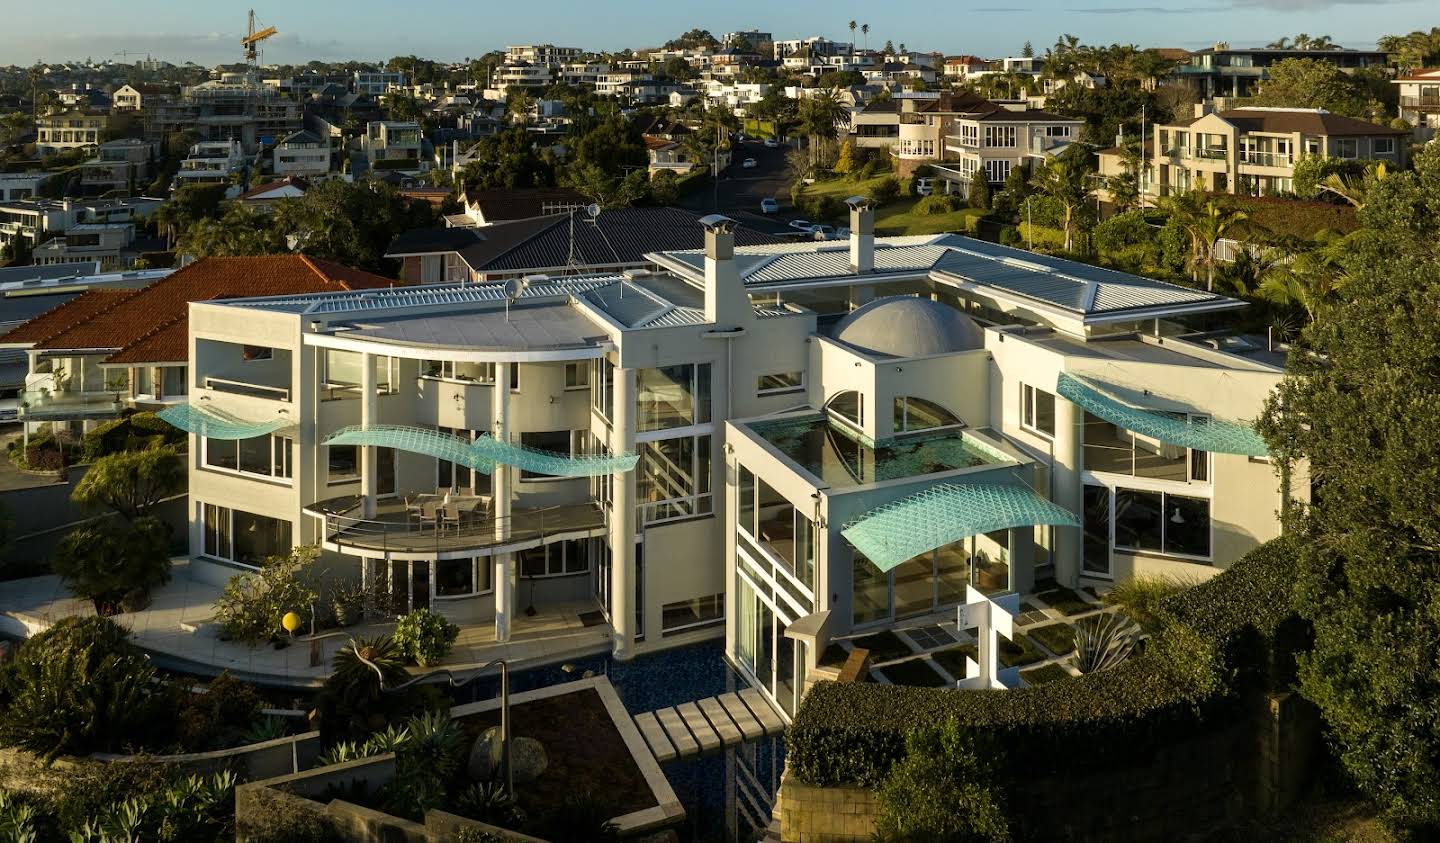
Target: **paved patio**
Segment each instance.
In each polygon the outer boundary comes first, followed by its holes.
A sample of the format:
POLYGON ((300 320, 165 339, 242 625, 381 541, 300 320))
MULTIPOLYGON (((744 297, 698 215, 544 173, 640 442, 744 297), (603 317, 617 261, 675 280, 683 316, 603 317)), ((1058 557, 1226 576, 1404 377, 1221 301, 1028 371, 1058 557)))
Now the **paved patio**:
MULTIPOLYGON (((222 589, 189 577, 188 559, 176 559, 171 582, 153 594, 151 606, 142 612, 118 614, 114 619, 132 630, 136 642, 161 667, 206 675, 228 670, 237 677, 271 686, 304 687, 320 685, 331 671, 330 658, 353 637, 368 637, 391 632, 393 624, 363 625, 316 634, 320 654, 319 665, 311 665, 311 637, 298 635, 292 645, 278 650, 269 645, 253 646, 218 639, 213 606, 222 589)), ((473 669, 496 658, 507 658, 513 666, 544 663, 608 650, 611 631, 607 623, 586 628, 578 615, 596 608, 591 602, 547 607, 534 617, 516 616, 510 643, 496 644, 493 623, 463 626, 453 651, 439 667, 455 670, 473 669)), ((0 633, 29 636, 66 617, 94 615, 90 601, 73 599, 56 576, 44 576, 0 583, 0 633)))

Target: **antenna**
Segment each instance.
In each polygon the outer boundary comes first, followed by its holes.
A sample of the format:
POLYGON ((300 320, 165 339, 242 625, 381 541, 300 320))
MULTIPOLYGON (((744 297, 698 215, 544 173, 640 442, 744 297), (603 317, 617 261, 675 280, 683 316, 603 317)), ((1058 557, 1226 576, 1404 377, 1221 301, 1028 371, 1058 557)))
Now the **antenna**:
POLYGON ((505 281, 504 286, 504 293, 506 301, 506 321, 509 322, 511 304, 522 296, 528 285, 527 279, 521 278, 513 278, 505 281))
POLYGON ((602 210, 601 206, 597 203, 590 203, 585 210, 589 217, 593 220, 597 219, 602 210))

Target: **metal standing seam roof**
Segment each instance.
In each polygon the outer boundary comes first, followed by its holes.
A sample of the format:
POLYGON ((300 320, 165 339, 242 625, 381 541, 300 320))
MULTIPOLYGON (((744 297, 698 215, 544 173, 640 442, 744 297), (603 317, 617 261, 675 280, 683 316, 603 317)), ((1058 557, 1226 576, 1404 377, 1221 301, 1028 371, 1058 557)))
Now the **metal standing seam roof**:
POLYGON ((1009 528, 1040 525, 1081 527, 1080 521, 1074 514, 1042 497, 1023 485, 999 484, 958 484, 946 483, 933 486, 910 496, 874 509, 848 522, 841 531, 846 540, 882 572, 888 572, 907 560, 972 536, 1009 528))
POLYGON ((492 473, 496 464, 510 465, 526 471, 556 477, 590 477, 632 471, 639 459, 636 454, 572 456, 499 441, 487 435, 480 436, 473 441, 421 427, 394 425, 377 425, 368 427, 351 426, 339 429, 321 444, 385 447, 432 456, 464 465, 484 473, 492 473))
POLYGON ((1191 417, 1165 411, 1140 408, 1123 401, 1099 384, 1077 376, 1062 372, 1059 376, 1057 392, 1063 397, 1080 406, 1088 412, 1123 429, 1151 437, 1167 443, 1210 452, 1251 456, 1266 456, 1268 449, 1263 439, 1251 425, 1240 422, 1191 417))
POLYGON ((222 413, 212 408, 206 408, 187 403, 170 406, 156 413, 160 418, 173 426, 195 435, 218 440, 240 440, 271 434, 294 426, 294 421, 288 418, 279 417, 262 421, 246 421, 222 413))

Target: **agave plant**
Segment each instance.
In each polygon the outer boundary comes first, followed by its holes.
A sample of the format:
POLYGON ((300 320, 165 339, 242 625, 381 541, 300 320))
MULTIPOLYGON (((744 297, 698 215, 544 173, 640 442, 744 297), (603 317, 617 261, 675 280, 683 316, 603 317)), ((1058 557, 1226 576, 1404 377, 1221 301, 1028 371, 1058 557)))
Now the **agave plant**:
POLYGON ((376 755, 398 751, 411 740, 411 733, 409 729, 403 726, 390 725, 386 729, 372 734, 365 742, 361 750, 362 757, 376 755))
POLYGON ((411 718, 407 729, 414 739, 407 747, 407 751, 423 764, 448 778, 458 767, 465 736, 459 725, 450 719, 448 712, 432 711, 422 713, 411 718))
POLYGON ((266 715, 253 723, 242 738, 243 743, 248 744, 259 743, 277 739, 287 736, 289 732, 288 726, 283 718, 271 715, 266 715))
POLYGON ((508 828, 516 828, 523 824, 525 816, 512 797, 507 794, 505 785, 500 781, 492 782, 476 782, 461 793, 457 799, 457 809, 462 815, 481 822, 508 828))
POLYGON ((1137 638, 1138 630, 1132 622, 1117 613, 1106 613, 1077 623, 1074 635, 1076 665, 1082 674, 1088 674, 1113 667, 1125 661, 1132 654, 1137 638))
POLYGON ((327 766, 344 763, 362 758, 364 754, 360 745, 352 741, 339 741, 328 750, 317 758, 317 766, 327 766))

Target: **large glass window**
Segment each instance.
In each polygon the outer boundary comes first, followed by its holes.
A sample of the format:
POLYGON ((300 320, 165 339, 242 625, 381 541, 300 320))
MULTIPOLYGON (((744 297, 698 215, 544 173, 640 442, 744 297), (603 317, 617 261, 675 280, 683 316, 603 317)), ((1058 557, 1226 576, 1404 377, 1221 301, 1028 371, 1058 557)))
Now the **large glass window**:
POLYGON ((204 503, 203 519, 205 532, 204 545, 206 555, 257 568, 269 557, 287 554, 291 549, 292 522, 204 503))
POLYGON ((520 576, 527 578, 537 578, 581 574, 589 572, 591 544, 588 540, 580 539, 559 542, 525 550, 519 552, 520 576))
POLYGON ((836 395, 828 402, 827 407, 831 415, 842 419, 857 427, 863 426, 863 395, 857 391, 846 391, 836 395))
POLYGON ((203 439, 204 464, 207 468, 237 472, 272 479, 286 479, 292 476, 291 456, 294 440, 282 436, 266 435, 240 440, 224 440, 208 438, 203 439))
POLYGON ((893 412, 893 430, 896 434, 930 430, 964 424, 960 419, 936 403, 916 397, 902 396, 894 399, 893 412))
POLYGON ((1055 436, 1055 395, 1027 384, 1022 384, 1022 427, 1048 437, 1055 436))
POLYGON ((803 371, 793 371, 761 375, 758 377, 757 388, 757 393, 761 395, 789 393, 804 391, 803 371))
POLYGON ((422 377, 480 383, 494 383, 494 363, 460 362, 444 360, 427 360, 420 363, 422 377))
POLYGON ((578 362, 574 363, 566 363, 564 368, 565 380, 565 386, 567 390, 588 388, 589 384, 590 364, 586 362, 578 362))
POLYGON ((724 617, 724 594, 717 594, 664 604, 662 608, 662 636, 722 622, 724 617))
MULTIPOLYGON (((1209 482, 1209 454, 1204 451, 1189 451, 1184 447, 1132 432, 1086 412, 1084 434, 1084 453, 1085 469, 1090 471, 1179 482, 1209 482)), ((1186 414, 1174 413, 1173 417, 1184 421, 1186 414)), ((1204 418, 1192 415, 1191 419, 1204 418)))
MULTIPOLYGON (((326 348, 322 357, 322 392, 324 400, 351 399, 359 397, 363 379, 364 354, 357 352, 326 348)), ((387 394, 396 392, 398 388, 398 359, 376 355, 374 359, 377 394, 387 394)))
POLYGON ((706 435, 649 441, 638 444, 639 460, 637 482, 637 499, 643 523, 707 514, 712 511, 711 492, 711 435, 706 435))
POLYGON ((857 551, 853 553, 852 572, 852 611, 853 623, 858 625, 888 618, 890 614, 889 593, 889 575, 878 570, 875 565, 862 554, 857 551))
POLYGON ((334 484, 352 482, 360 479, 359 447, 354 445, 333 445, 325 447, 327 458, 327 483, 334 484))
MULTIPOLYGON (((574 438, 568 429, 558 431, 543 431, 521 432, 520 437, 522 446, 533 449, 568 457, 572 456, 572 442, 574 438)), ((523 469, 520 474, 520 480, 554 480, 554 476, 523 469)))
POLYGON ((637 374, 637 431, 649 431, 691 426, 710 422, 710 364, 685 364, 673 366, 640 370, 637 374))
POLYGON ((491 557, 486 557, 443 560, 436 560, 436 570, 435 587, 437 597, 460 597, 476 595, 491 592, 491 557))
POLYGON ((1086 485, 1084 489, 1082 567, 1085 572, 1107 577, 1111 575, 1110 548, 1110 492, 1104 487, 1086 485))
POLYGON ((594 361, 591 382, 592 407, 600 416, 608 421, 613 419, 615 366, 608 359, 600 358, 594 361))
POLYGON ((1110 545, 1109 525, 1113 519, 1113 548, 1118 551, 1164 554, 1208 559, 1212 553, 1210 506, 1209 499, 1159 491, 1123 488, 1111 489, 1099 486, 1087 486, 1085 492, 1085 571, 1102 575, 1109 575, 1108 556, 1110 545))

